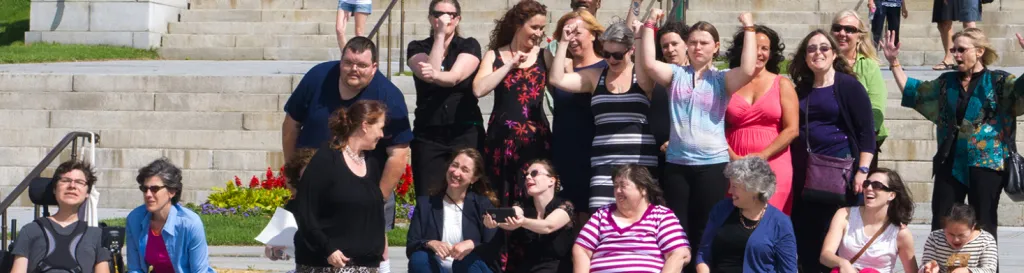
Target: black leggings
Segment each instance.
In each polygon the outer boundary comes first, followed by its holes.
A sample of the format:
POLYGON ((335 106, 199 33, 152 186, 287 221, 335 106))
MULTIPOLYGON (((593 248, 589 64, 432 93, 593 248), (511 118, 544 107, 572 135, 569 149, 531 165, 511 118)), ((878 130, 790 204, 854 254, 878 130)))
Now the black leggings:
POLYGON ((890 31, 895 31, 895 44, 899 43, 900 24, 901 16, 901 7, 888 7, 878 6, 871 21, 871 28, 873 41, 877 46, 885 33, 883 33, 883 29, 886 29, 890 31), (887 22, 887 27, 883 28, 883 24, 887 22))
POLYGON ((977 221, 985 231, 987 231, 997 238, 998 217, 997 212, 1000 197, 1004 186, 1003 171, 996 171, 988 168, 970 167, 968 177, 970 186, 965 185, 954 178, 951 173, 951 168, 944 168, 936 173, 931 204, 932 214, 932 230, 943 229, 941 219, 946 215, 955 203, 963 203, 966 197, 971 207, 975 210, 977 221))
POLYGON ((482 126, 470 125, 455 125, 450 126, 426 127, 422 129, 417 129, 414 133, 415 137, 410 144, 411 152, 411 157, 415 191, 417 196, 430 196, 430 190, 439 187, 444 184, 445 176, 452 153, 460 148, 474 148, 481 152, 484 134, 482 126))
MULTIPOLYGON (((714 205, 725 198, 729 185, 724 173, 727 163, 692 166, 688 166, 664 163, 664 173, 661 178, 660 182, 667 205, 674 212, 687 235, 692 250, 698 249, 707 224, 710 212, 714 205)), ((691 263, 683 270, 687 272, 695 272, 695 263, 691 263)))

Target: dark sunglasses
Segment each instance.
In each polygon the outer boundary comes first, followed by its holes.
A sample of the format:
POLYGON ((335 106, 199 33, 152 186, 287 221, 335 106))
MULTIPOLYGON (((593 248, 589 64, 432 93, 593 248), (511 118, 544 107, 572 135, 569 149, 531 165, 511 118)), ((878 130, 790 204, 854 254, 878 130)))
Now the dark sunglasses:
POLYGON ((950 48, 949 51, 951 54, 954 53, 963 53, 968 51, 969 50, 973 49, 974 48, 956 47, 952 47, 954 48, 950 48))
POLYGON ((862 189, 866 190, 870 187, 874 189, 880 190, 888 192, 892 192, 891 188, 890 188, 883 183, 879 181, 865 180, 862 185, 862 189))
POLYGON ((142 193, 146 193, 148 191, 155 193, 159 192, 162 189, 166 188, 166 186, 148 186, 150 187, 140 185, 139 188, 139 189, 142 193))
POLYGON ((528 177, 535 178, 540 175, 549 176, 549 177, 552 175, 545 173, 541 173, 541 172, 537 170, 534 170, 532 171, 526 175, 528 177))
POLYGON ((430 11, 429 13, 431 17, 438 18, 446 14, 453 18, 458 16, 459 15, 458 12, 450 12, 434 11, 430 11))
POLYGON ((861 31, 858 27, 854 26, 849 26, 837 24, 833 24, 831 30, 833 32, 838 33, 842 31, 844 31, 847 33, 861 33, 864 31, 861 31))
POLYGON ((813 45, 809 45, 806 47, 806 51, 808 54, 813 53, 820 50, 821 53, 826 53, 830 51, 831 47, 826 45, 818 46, 819 45, 815 45, 811 44, 813 45))
POLYGON ((627 52, 615 52, 603 51, 602 54, 605 58, 608 58, 618 60, 623 60, 627 52))

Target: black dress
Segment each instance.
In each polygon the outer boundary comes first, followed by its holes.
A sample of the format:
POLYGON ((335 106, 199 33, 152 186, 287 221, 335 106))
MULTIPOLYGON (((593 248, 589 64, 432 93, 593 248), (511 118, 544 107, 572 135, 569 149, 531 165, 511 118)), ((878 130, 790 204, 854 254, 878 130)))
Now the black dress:
POLYGON ((574 213, 573 203, 563 198, 556 197, 545 207, 543 217, 537 217, 537 212, 532 199, 525 200, 523 207, 524 217, 535 219, 542 219, 559 209, 565 211, 570 216, 570 222, 560 229, 549 234, 542 235, 523 228, 518 229, 510 233, 508 262, 506 268, 506 272, 515 273, 567 273, 572 272, 572 264, 571 249, 575 241, 574 224, 572 220, 574 213))
POLYGON ((309 269, 332 267, 326 260, 334 251, 339 250, 350 259, 347 266, 376 268, 382 262, 385 244, 384 209, 384 199, 379 187, 380 173, 377 163, 372 157, 366 157, 366 174, 361 177, 354 174, 347 165, 341 152, 325 144, 317 152, 310 161, 302 176, 297 195, 297 208, 298 231, 295 239, 296 255, 296 263, 301 272, 305 272, 309 269))
MULTIPOLYGON (((494 89, 494 103, 487 130, 483 154, 493 188, 497 193, 503 207, 523 199, 525 192, 523 185, 526 165, 536 159, 549 159, 551 146, 551 130, 542 104, 547 72, 542 50, 533 66, 526 68, 513 68, 494 89)), ((496 69, 504 65, 501 55, 495 50, 495 60, 492 65, 496 69)))
MULTIPOLYGON (((755 229, 746 229, 741 222, 739 209, 734 209, 719 229, 712 242, 712 260, 708 265, 712 272, 725 273, 742 273, 746 244, 755 229)), ((751 226, 755 225, 756 221, 751 220, 744 217, 744 221, 751 226)))

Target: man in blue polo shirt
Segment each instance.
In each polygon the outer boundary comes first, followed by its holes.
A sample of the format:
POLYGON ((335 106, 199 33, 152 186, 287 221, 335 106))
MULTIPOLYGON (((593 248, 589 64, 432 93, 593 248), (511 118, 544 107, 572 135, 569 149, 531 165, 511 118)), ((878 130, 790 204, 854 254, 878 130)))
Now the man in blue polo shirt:
MULTIPOLYGON (((347 107, 359 100, 379 100, 387 106, 387 118, 384 130, 385 136, 378 143, 376 149, 370 154, 379 162, 384 162, 380 187, 389 200, 385 208, 386 227, 393 227, 395 201, 392 193, 405 170, 409 154, 409 144, 413 137, 403 93, 378 70, 378 55, 376 46, 367 37, 355 37, 348 41, 342 51, 341 61, 329 61, 316 65, 306 73, 284 107, 286 114, 282 129, 283 149, 286 158, 290 158, 298 148, 318 148, 332 137, 327 123, 334 111, 342 107, 347 107)), ((385 261, 381 268, 387 270, 385 261)))

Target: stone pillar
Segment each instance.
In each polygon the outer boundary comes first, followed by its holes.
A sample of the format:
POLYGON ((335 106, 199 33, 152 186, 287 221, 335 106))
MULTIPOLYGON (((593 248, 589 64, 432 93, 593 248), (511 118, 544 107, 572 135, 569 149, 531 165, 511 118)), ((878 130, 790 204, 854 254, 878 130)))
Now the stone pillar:
POLYGON ((146 49, 159 47, 161 43, 161 35, 167 33, 169 22, 177 21, 181 11, 187 9, 187 0, 31 0, 30 30, 25 34, 25 43, 44 42, 74 44, 115 45, 146 49))

